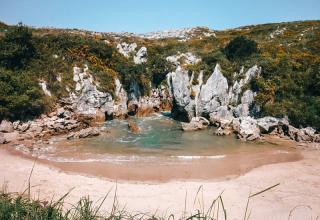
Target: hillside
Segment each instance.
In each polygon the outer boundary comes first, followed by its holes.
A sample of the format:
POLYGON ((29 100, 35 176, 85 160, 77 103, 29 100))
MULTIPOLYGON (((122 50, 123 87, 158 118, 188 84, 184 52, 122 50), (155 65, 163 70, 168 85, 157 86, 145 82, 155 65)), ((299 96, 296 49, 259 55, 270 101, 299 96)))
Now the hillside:
MULTIPOLYGON (((265 116, 288 117, 291 123, 297 127, 304 127, 311 126, 320 131, 320 21, 304 21, 298 22, 255 25, 221 31, 211 30, 201 27, 173 31, 157 32, 142 35, 129 33, 100 33, 74 29, 34 28, 21 25, 9 26, 0 22, 0 119, 25 120, 39 116, 43 113, 52 111, 62 99, 79 93, 78 83, 74 78, 74 67, 88 70, 99 91, 110 94, 113 100, 117 101, 119 93, 117 85, 117 78, 127 92, 137 89, 139 97, 150 96, 153 88, 167 88, 166 75, 180 66, 192 76, 192 85, 196 85, 198 76, 202 70, 204 83, 215 69, 216 64, 220 64, 222 73, 227 79, 229 87, 242 78, 247 70, 256 65, 262 70, 259 76, 255 76, 246 87, 256 93, 253 106, 259 106, 259 111, 256 112, 255 117, 265 116), (247 40, 257 46, 257 50, 239 52, 240 44, 228 49, 229 43, 238 36, 242 36, 247 40)), ((248 44, 243 47, 248 49, 248 44)))

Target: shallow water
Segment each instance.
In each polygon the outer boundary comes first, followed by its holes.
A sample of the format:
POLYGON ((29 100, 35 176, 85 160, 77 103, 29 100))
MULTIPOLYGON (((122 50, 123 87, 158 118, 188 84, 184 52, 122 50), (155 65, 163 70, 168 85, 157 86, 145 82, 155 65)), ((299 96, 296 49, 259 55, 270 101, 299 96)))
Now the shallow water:
POLYGON ((196 180, 206 180, 243 174, 256 167, 267 164, 299 160, 302 156, 292 147, 294 143, 277 140, 273 142, 245 142, 238 140, 233 136, 225 136, 221 137, 213 135, 214 129, 210 128, 206 130, 193 132, 182 132, 180 123, 171 119, 169 114, 164 113, 142 118, 133 118, 141 130, 139 134, 132 133, 128 128, 127 120, 117 120, 109 121, 104 124, 105 132, 100 136, 86 139, 68 140, 64 137, 52 139, 50 145, 38 146, 30 154, 39 158, 41 162, 50 164, 62 170, 121 180, 152 182, 189 179, 196 180))
POLYGON ((87 139, 77 140, 64 140, 56 139, 46 148, 41 148, 41 151, 35 151, 34 153, 41 158, 59 162, 89 162, 98 161, 116 162, 137 161, 154 161, 158 159, 173 161, 177 160, 206 159, 221 159, 226 157, 227 155, 264 152, 265 151, 269 152, 274 150, 274 153, 289 153, 288 149, 279 149, 276 145, 268 143, 246 142, 238 140, 232 136, 222 137, 213 135, 214 129, 210 129, 196 132, 182 132, 180 123, 171 119, 169 113, 161 113, 150 117, 140 118, 133 118, 141 130, 139 134, 132 133, 128 128, 128 124, 126 120, 115 120, 106 122, 104 126, 105 130, 109 132, 109 134, 87 139))

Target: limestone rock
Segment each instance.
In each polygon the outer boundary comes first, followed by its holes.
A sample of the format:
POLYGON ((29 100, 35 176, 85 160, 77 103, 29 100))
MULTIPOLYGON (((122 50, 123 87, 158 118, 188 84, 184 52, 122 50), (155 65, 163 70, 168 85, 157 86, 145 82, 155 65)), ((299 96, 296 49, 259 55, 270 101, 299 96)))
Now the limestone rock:
POLYGON ((268 116, 270 117, 266 117, 257 119, 257 123, 260 129, 261 133, 269 133, 273 131, 274 129, 278 127, 279 123, 279 119, 272 117, 268 116))
POLYGON ((62 118, 63 117, 65 116, 65 112, 66 112, 64 108, 62 107, 58 109, 57 110, 57 116, 62 118))
POLYGON ((235 108, 234 108, 233 112, 236 118, 237 117, 244 117, 249 116, 250 110, 249 112, 251 104, 253 103, 255 94, 250 90, 246 90, 243 95, 241 99, 241 104, 240 104, 235 108))
POLYGON ((222 127, 224 128, 228 126, 232 123, 233 117, 232 113, 228 108, 227 106, 221 106, 217 108, 216 111, 209 114, 209 119, 212 124, 218 127, 222 127))
POLYGON ((174 118, 181 121, 188 122, 195 116, 194 101, 190 98, 191 93, 189 87, 189 77, 187 72, 178 67, 176 71, 172 73, 170 73, 170 88, 172 89, 173 103, 172 110, 172 114, 174 118))
POLYGON ((206 118, 202 117, 193 117, 189 123, 181 122, 183 132, 184 131, 193 131, 206 129, 210 124, 210 123, 206 118))
POLYGON ((227 80, 223 75, 221 72, 221 68, 220 68, 219 64, 217 64, 213 73, 209 78, 206 83, 207 84, 202 85, 198 101, 198 109, 199 115, 208 115, 216 110, 218 107, 223 106, 228 104, 228 84, 227 80))
POLYGON ((145 63, 147 61, 146 57, 147 53, 147 48, 145 47, 141 47, 134 57, 134 63, 137 64, 145 63))
POLYGON ((118 52, 125 56, 125 57, 129 57, 130 55, 130 53, 134 52, 137 47, 137 44, 135 43, 129 44, 125 42, 121 42, 123 43, 117 45, 118 52))
POLYGON ((196 57, 196 56, 189 52, 187 53, 180 53, 176 55, 169 56, 165 59, 170 62, 176 66, 178 66, 184 64, 193 65, 198 63, 202 60, 201 59, 196 57))
POLYGON ((97 128, 90 127, 90 128, 83 129, 79 131, 74 133, 70 133, 67 137, 67 139, 78 138, 86 138, 90 137, 99 136, 100 134, 100 130, 97 128))
POLYGON ((0 144, 4 144, 8 143, 6 139, 5 138, 0 136, 0 144))
MULTIPOLYGON (((239 81, 235 81, 232 87, 230 87, 229 93, 229 97, 230 103, 237 104, 238 104, 238 98, 241 92, 242 92, 242 88, 250 82, 254 77, 259 76, 261 72, 261 68, 260 68, 256 65, 247 70, 249 71, 247 71, 244 75, 244 78, 239 81)), ((239 75, 242 75, 244 71, 244 70, 243 66, 240 71, 239 75)), ((238 75, 237 73, 236 75, 238 75)))
POLYGON ((214 134, 218 136, 227 136, 232 134, 233 132, 232 128, 230 127, 224 128, 220 127, 216 130, 215 130, 214 134))
POLYGON ((13 125, 10 121, 4 120, 2 120, 0 126, 0 132, 9 133, 14 131, 14 129, 13 125))
POLYGON ((260 138, 260 131, 256 120, 250 117, 241 117, 240 120, 240 124, 238 134, 238 138, 242 140, 249 141, 255 140, 260 138))

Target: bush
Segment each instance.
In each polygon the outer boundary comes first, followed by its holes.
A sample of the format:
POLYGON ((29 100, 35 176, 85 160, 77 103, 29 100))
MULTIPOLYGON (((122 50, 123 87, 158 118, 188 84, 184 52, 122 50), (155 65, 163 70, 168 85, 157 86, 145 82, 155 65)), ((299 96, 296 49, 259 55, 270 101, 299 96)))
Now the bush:
POLYGON ((32 42, 32 34, 30 30, 26 27, 20 24, 18 26, 12 29, 5 35, 4 39, 0 40, 0 64, 8 68, 15 69, 24 67, 33 56, 34 58, 36 52, 32 42))
POLYGON ((249 39, 244 36, 239 36, 230 41, 227 45, 224 50, 226 55, 229 60, 242 60, 247 57, 253 54, 258 52, 257 45, 258 44, 254 41, 249 39))
POLYGON ((45 110, 46 103, 42 92, 37 83, 37 80, 30 78, 29 73, 25 72, 14 72, 6 70, 0 69, 0 120, 4 119, 17 120, 23 120, 38 116, 45 110))

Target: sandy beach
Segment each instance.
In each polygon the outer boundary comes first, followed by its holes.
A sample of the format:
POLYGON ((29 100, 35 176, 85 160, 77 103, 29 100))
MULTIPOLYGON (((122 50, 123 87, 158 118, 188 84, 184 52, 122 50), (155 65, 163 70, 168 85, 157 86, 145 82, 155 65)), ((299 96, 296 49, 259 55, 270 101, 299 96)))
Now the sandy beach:
MULTIPOLYGON (((315 150, 301 150, 303 159, 297 161, 271 164, 260 166, 240 176, 214 180, 189 180, 169 181, 162 183, 154 183, 118 181, 99 177, 90 176, 69 171, 64 171, 48 164, 36 162, 31 178, 32 194, 35 198, 47 199, 58 198, 73 189, 66 199, 68 203, 76 203, 81 196, 89 195, 92 200, 98 201, 111 190, 110 194, 103 205, 103 210, 108 210, 112 205, 116 187, 117 199, 120 207, 126 207, 127 211, 135 212, 156 213, 161 216, 168 216, 170 212, 180 217, 183 213, 186 200, 186 210, 190 212, 203 207, 207 209, 213 200, 222 192, 225 206, 227 211, 228 219, 243 219, 247 198, 250 193, 254 193, 276 184, 280 183, 280 185, 250 200, 251 219, 288 219, 291 211, 291 219, 316 219, 320 214, 320 152, 315 150), (199 187, 203 188, 198 196, 200 202, 194 202, 199 187)), ((27 181, 34 162, 33 160, 13 154, 2 148, 0 152, 0 177, 3 183, 7 183, 9 192, 22 192, 27 186, 27 181)))

